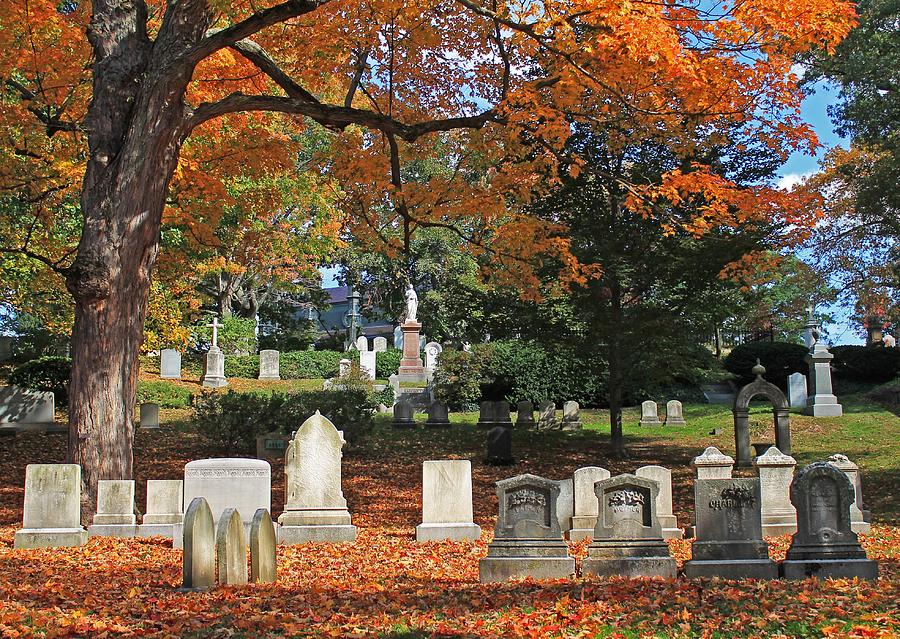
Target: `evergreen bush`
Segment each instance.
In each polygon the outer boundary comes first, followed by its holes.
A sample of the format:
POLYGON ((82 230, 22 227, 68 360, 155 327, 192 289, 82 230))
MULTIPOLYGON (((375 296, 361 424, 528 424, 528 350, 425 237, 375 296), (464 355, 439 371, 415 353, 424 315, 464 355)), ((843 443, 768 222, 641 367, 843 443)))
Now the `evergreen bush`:
POLYGON ((754 377, 751 370, 758 360, 766 369, 765 379, 784 389, 787 385, 787 379, 790 374, 808 371, 808 365, 803 361, 809 350, 804 346, 799 344, 784 342, 752 342, 738 345, 727 355, 723 361, 725 368, 739 379, 740 384, 750 383, 754 377))
POLYGON ((64 406, 68 404, 68 386, 72 364, 70 358, 61 356, 43 356, 20 365, 13 370, 9 377, 10 384, 34 390, 54 392, 56 406, 64 406))
POLYGON ((900 375, 900 348, 887 348, 880 345, 867 346, 849 345, 832 347, 831 351, 834 356, 832 363, 835 373, 846 379, 857 381, 888 382, 900 375))

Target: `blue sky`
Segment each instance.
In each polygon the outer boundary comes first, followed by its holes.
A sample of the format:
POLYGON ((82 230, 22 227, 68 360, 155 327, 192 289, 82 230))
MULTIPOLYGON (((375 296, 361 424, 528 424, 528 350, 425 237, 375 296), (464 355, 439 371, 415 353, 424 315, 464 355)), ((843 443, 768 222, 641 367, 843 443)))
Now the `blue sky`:
MULTIPOLYGON (((816 87, 815 93, 807 96, 802 105, 802 117, 813 126, 822 146, 815 156, 799 153, 793 154, 779 172, 780 184, 788 186, 796 183, 817 170, 819 161, 829 149, 846 141, 835 132, 827 111, 828 106, 837 101, 837 90, 823 84, 816 87)), ((821 310, 833 316, 835 323, 827 327, 829 342, 833 344, 862 344, 863 340, 856 335, 856 327, 851 325, 849 315, 850 310, 839 306, 834 306, 821 310)), ((322 269, 324 287, 336 286, 337 269, 322 269)))

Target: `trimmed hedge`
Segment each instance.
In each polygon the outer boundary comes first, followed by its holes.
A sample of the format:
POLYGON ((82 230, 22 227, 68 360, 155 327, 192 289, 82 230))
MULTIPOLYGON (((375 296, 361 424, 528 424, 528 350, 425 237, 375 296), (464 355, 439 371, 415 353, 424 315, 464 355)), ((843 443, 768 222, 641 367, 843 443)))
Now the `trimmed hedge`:
POLYGON ((738 345, 723 359, 723 364, 727 370, 739 378, 739 383, 744 384, 749 383, 754 377, 751 371, 758 358, 766 370, 765 379, 783 389, 787 387, 787 379, 789 375, 798 372, 805 373, 809 369, 804 359, 809 351, 805 346, 793 343, 783 342, 752 342, 738 345))
POLYGON ((157 381, 138 381, 136 393, 136 401, 138 405, 148 402, 156 403, 163 408, 183 408, 191 405, 192 395, 189 389, 164 380, 157 381))
POLYGON ((348 441, 355 441, 369 431, 373 425, 372 413, 377 405, 374 401, 374 396, 362 388, 345 388, 338 390, 297 392, 288 394, 282 393, 238 393, 234 391, 223 393, 206 392, 195 398, 195 421, 199 429, 205 436, 228 452, 251 454, 255 452, 255 437, 272 432, 292 433, 317 410, 332 421, 348 441))
POLYGON ((836 373, 846 379, 857 381, 888 382, 900 375, 900 348, 887 348, 879 345, 867 346, 846 345, 833 347, 831 351, 834 356, 832 364, 836 373))
POLYGON ((402 351, 398 349, 389 349, 385 351, 377 353, 376 358, 376 377, 379 379, 386 379, 398 372, 402 355, 402 351))
POLYGON ((30 389, 54 392, 55 402, 58 406, 68 405, 68 385, 71 372, 72 363, 70 358, 61 356, 43 356, 20 365, 13 370, 9 377, 10 384, 30 389))

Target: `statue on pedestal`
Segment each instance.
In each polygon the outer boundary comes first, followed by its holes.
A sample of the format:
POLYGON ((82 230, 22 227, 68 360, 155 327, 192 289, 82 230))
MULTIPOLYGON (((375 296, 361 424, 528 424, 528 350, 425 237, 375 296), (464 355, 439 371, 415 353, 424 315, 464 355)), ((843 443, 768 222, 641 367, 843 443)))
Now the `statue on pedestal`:
POLYGON ((418 297, 412 283, 408 283, 405 294, 406 306, 406 312, 404 320, 404 323, 416 323, 417 319, 418 301, 418 297))

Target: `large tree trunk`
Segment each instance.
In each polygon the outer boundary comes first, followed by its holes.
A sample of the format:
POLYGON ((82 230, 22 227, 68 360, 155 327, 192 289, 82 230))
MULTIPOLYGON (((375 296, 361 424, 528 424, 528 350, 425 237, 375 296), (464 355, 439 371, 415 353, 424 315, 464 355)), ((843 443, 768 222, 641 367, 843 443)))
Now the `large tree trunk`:
MULTIPOLYGON (((157 256, 161 221, 168 184, 176 167, 181 146, 186 135, 184 95, 192 70, 189 66, 172 64, 179 47, 165 45, 167 33, 161 33, 154 47, 146 36, 143 3, 97 0, 88 35, 96 55, 92 101, 88 112, 90 156, 87 166, 81 200, 84 225, 75 261, 67 276, 67 285, 75 300, 75 321, 72 338, 73 366, 70 384, 69 459, 82 467, 82 508, 85 518, 95 509, 97 480, 132 478, 132 447, 135 392, 152 269, 157 256)), ((205 31, 205 22, 195 16, 194 41, 205 31)), ((185 47, 190 38, 177 43, 185 47)))
POLYGON ((622 423, 623 367, 621 347, 620 331, 627 329, 623 325, 622 302, 622 294, 621 287, 614 275, 610 286, 611 298, 611 328, 609 338, 609 398, 610 420, 611 443, 613 455, 618 458, 622 458, 626 456, 622 423))

